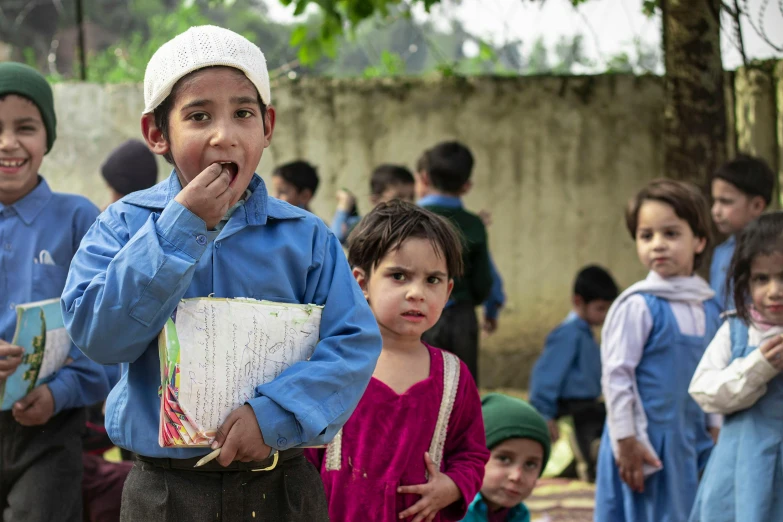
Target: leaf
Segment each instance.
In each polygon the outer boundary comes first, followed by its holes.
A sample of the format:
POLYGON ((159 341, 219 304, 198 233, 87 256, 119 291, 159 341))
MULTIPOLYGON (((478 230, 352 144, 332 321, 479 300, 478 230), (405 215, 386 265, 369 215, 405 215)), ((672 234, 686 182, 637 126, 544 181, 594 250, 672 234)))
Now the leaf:
POLYGON ((289 42, 290 46, 295 47, 299 46, 304 42, 308 35, 308 28, 304 25, 300 25, 293 30, 289 42))

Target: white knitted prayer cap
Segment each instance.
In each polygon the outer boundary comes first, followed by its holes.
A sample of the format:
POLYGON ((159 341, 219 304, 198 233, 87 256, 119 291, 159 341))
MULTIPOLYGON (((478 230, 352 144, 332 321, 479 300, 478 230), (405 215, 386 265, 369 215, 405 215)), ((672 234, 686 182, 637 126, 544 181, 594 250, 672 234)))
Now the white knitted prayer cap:
POLYGON ((150 59, 145 72, 144 87, 145 108, 143 114, 151 113, 170 93, 175 83, 189 73, 208 66, 227 66, 241 70, 255 86, 264 104, 268 105, 271 101, 270 82, 265 58, 259 47, 235 32, 215 26, 198 26, 192 27, 161 46, 150 59))

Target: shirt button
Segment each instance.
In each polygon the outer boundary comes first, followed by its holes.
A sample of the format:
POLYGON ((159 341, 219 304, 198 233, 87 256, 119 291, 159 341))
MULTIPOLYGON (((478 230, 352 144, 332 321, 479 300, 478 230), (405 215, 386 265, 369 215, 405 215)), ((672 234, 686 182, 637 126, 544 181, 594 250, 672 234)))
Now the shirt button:
POLYGON ((219 242, 215 242, 215 248, 219 248, 221 247, 221 243, 219 242))
POLYGON ((206 236, 202 234, 200 234, 196 236, 196 241, 199 245, 203 245, 202 246, 206 244, 207 240, 206 236))
POLYGON ((16 305, 15 303, 10 303, 9 305, 9 309, 12 310, 14 310, 16 305))
POLYGON ((7 251, 11 251, 12 247, 10 243, 5 243, 4 245, 4 249, 7 251))
POLYGON ((277 439, 277 443, 278 447, 284 447, 286 444, 287 443, 287 439, 285 437, 281 437, 277 439))

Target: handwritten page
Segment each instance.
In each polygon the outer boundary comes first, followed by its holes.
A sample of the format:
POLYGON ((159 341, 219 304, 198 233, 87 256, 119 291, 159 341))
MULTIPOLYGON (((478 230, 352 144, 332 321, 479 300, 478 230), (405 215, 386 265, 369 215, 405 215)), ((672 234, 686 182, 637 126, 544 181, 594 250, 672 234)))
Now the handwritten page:
POLYGON ((319 338, 321 307, 316 306, 294 305, 239 299, 193 299, 182 301, 177 309, 175 323, 179 346, 179 368, 177 402, 193 428, 210 438, 230 413, 255 396, 255 388, 274 379, 292 365, 310 359, 319 338))

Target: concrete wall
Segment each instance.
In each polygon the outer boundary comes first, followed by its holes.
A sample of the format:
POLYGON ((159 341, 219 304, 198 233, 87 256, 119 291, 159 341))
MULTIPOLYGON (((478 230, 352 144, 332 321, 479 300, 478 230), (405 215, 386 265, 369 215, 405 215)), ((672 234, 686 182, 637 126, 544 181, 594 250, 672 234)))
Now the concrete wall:
MULTIPOLYGON (((663 86, 660 78, 619 75, 595 77, 484 78, 443 80, 341 81, 318 79, 273 85, 273 102, 279 113, 272 147, 264 154, 259 171, 267 179, 273 165, 302 157, 318 165, 322 183, 313 207, 315 212, 329 221, 335 205, 334 191, 347 186, 359 194, 362 212, 367 212, 368 173, 379 162, 397 162, 413 167, 421 150, 447 138, 467 142, 475 154, 474 188, 465 200, 469 209, 492 211, 493 223, 489 230, 493 256, 505 281, 508 303, 496 334, 483 340, 481 379, 484 386, 523 387, 546 333, 567 314, 573 274, 584 264, 596 262, 608 267, 623 287, 645 275, 622 220, 625 201, 646 181, 662 175, 663 86)), ((139 123, 143 95, 139 85, 59 84, 55 88, 60 133, 55 147, 41 169, 56 190, 84 193, 99 205, 106 202, 105 188, 97 170, 102 160, 121 140, 140 136, 139 123)), ((169 172, 161 160, 161 177, 169 172)))

